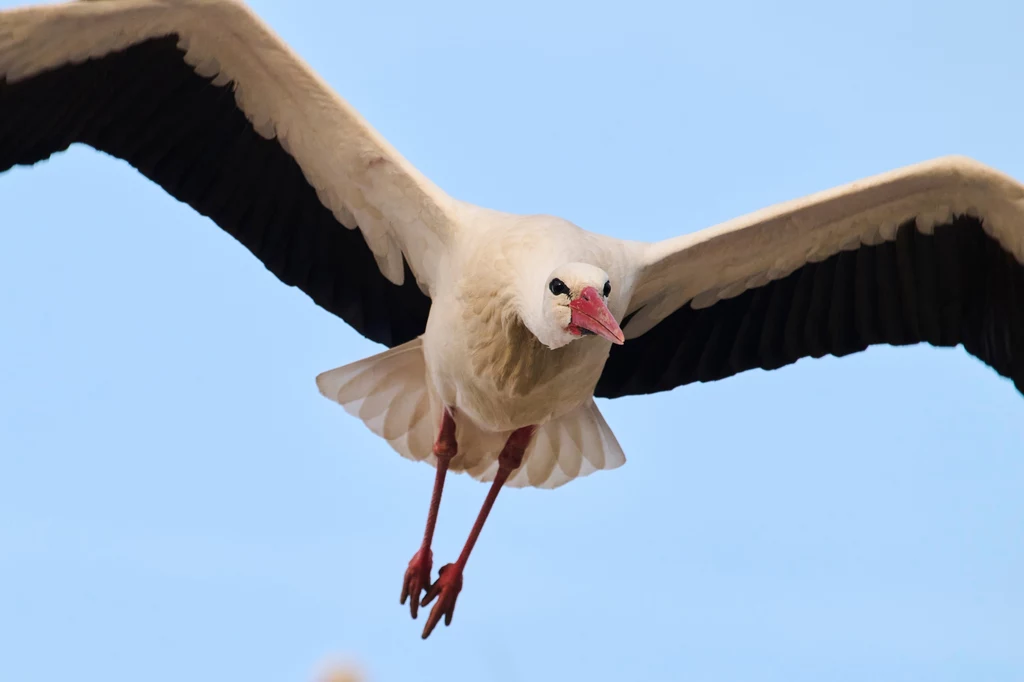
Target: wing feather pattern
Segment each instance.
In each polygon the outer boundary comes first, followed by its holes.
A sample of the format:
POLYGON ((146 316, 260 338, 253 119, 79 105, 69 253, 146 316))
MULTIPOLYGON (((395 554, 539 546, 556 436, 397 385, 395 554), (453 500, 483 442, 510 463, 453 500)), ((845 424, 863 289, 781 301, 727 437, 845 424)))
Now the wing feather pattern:
POLYGON ((609 397, 664 391, 693 382, 719 380, 754 368, 774 370, 805 357, 844 356, 876 344, 961 346, 1008 379, 1024 394, 1024 186, 970 159, 951 157, 920 164, 773 207, 708 230, 650 245, 623 327, 628 343, 613 348, 595 395, 609 397))
POLYGON ((19 164, 34 164, 78 142, 125 160, 178 199, 212 220, 248 248, 284 283, 301 288, 320 306, 341 317, 363 335, 391 347, 406 342, 424 331, 435 273, 453 231, 453 200, 422 176, 245 6, 233 0, 95 0, 12 10, 0 13, 0 172, 19 164))

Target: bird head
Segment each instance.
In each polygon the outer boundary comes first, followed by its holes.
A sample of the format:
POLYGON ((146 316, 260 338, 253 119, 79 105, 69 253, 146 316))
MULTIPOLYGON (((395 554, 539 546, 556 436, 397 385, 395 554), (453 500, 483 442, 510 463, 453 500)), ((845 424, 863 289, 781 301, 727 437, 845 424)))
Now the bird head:
POLYGON ((597 335, 616 344, 624 344, 624 336, 617 322, 607 306, 607 301, 612 291, 612 282, 605 271, 595 266, 582 263, 571 263, 558 267, 547 279, 544 307, 545 315, 563 337, 562 341, 566 343, 586 335, 597 335))

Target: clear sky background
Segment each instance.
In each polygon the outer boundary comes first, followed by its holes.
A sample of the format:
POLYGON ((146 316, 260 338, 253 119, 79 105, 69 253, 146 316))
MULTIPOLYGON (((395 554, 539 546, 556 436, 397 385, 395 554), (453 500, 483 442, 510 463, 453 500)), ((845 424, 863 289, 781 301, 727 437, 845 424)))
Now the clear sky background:
MULTIPOLYGON (((43 164, 0 175, 0 680, 305 682, 332 658, 355 657, 374 682, 662 681, 1023 680, 1024 669, 1024 400, 1009 383, 960 349, 884 348, 642 397, 599 403, 627 453, 628 464, 555 490, 503 492, 469 565, 454 621, 425 641, 398 599, 403 571, 420 540, 434 470, 402 459, 315 389, 315 374, 382 350, 277 280, 239 244, 121 162, 78 147, 43 164)), ((1023 180, 1024 6, 1014 2, 628 2, 526 0, 497 4, 464 0, 332 2, 258 0, 255 9, 417 167, 456 197, 507 211, 557 213, 593 231, 651 241, 703 228, 761 207, 943 154, 964 153, 1023 180)), ((449 480, 435 544, 436 567, 456 557, 487 487, 457 475, 449 480)))

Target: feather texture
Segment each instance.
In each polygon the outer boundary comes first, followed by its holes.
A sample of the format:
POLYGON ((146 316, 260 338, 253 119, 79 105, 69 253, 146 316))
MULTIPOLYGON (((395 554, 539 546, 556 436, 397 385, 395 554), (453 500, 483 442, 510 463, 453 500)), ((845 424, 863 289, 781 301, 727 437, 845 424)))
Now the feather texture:
POLYGON ((457 204, 414 169, 242 3, 231 0, 115 1, 41 6, 3 12, 0 49, 0 172, 18 164, 33 164, 75 143, 84 143, 126 161, 239 240, 281 280, 306 292, 313 300, 371 339, 393 347, 424 332, 435 268, 457 224, 451 218, 457 204))
POLYGON ((925 234, 909 223, 898 229, 895 240, 839 253, 819 262, 809 263, 785 277, 703 308, 687 303, 646 333, 612 350, 596 393, 608 397, 661 391, 698 381, 715 381, 752 369, 774 370, 806 357, 841 356, 864 350, 874 344, 905 345, 923 342, 936 346, 960 346, 1009 379, 1024 393, 1024 267, 983 231, 978 219, 960 217, 925 234))
MULTIPOLYGON (((358 418, 375 434, 385 439, 394 450, 407 459, 437 464, 432 448, 441 417, 441 404, 426 381, 426 368, 420 338, 395 348, 324 373, 316 378, 321 395, 340 404, 350 414, 358 418)), ((523 463, 505 485, 512 487, 556 488, 574 479, 597 471, 616 468, 625 462, 625 455, 593 400, 567 414, 541 425, 525 454, 523 463)), ((510 433, 484 430, 462 415, 455 414, 458 453, 450 464, 450 471, 465 472, 480 481, 492 481, 496 472, 498 456, 510 433)))

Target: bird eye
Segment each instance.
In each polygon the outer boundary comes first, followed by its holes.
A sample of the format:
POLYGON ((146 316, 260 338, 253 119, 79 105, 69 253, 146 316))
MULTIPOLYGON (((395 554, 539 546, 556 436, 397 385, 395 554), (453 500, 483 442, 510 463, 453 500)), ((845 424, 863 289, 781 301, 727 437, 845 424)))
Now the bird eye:
POLYGON ((567 285, 561 280, 555 277, 549 284, 549 288, 552 293, 557 296, 560 295, 569 295, 570 291, 567 285))
POLYGON ((603 292, 604 297, 606 298, 610 295, 611 291, 611 286, 610 281, 606 281, 604 285, 603 292))

